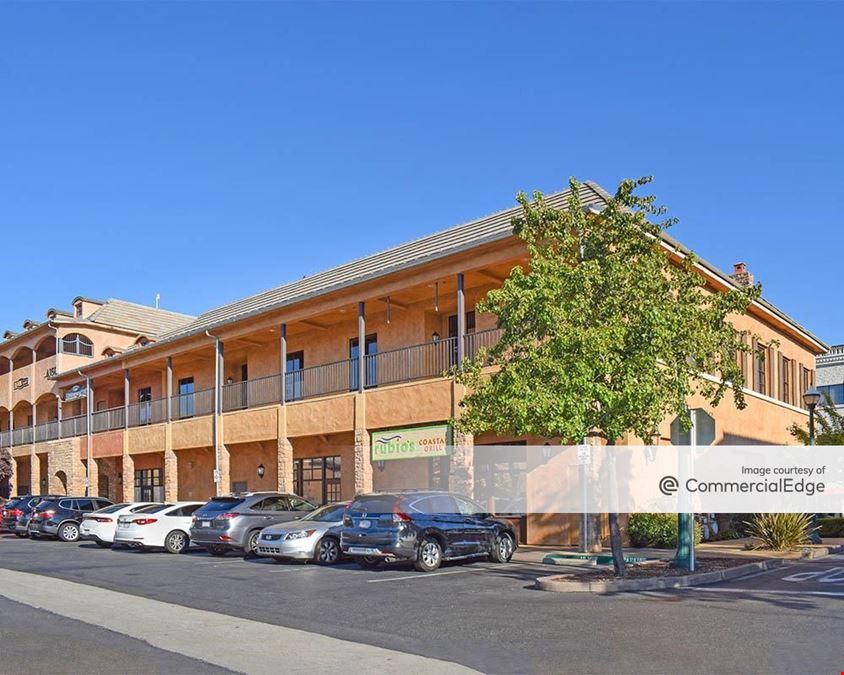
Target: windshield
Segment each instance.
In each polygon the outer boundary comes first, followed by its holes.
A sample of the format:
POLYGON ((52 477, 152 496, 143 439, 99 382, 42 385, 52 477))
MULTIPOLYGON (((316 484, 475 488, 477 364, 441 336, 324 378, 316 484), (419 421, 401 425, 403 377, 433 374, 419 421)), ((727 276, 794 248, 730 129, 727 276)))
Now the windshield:
POLYGON ((111 514, 116 512, 128 506, 128 503, 123 503, 121 504, 115 504, 98 510, 96 513, 107 514, 111 514))
POLYGON ((341 521, 347 504, 331 504, 319 508, 300 519, 301 520, 324 522, 336 522, 341 521))
POLYGON ((4 505, 4 508, 8 508, 10 509, 16 507, 22 501, 19 499, 12 499, 4 505))

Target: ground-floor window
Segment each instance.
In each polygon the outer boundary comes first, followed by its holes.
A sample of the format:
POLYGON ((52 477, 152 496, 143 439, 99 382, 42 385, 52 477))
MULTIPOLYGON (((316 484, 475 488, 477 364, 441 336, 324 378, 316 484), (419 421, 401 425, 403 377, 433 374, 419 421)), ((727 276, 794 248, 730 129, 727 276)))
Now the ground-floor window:
POLYGON ((135 501, 164 501, 164 491, 162 479, 162 470, 158 468, 153 469, 143 469, 134 471, 134 497, 135 501))
POLYGON ((341 456, 336 456, 305 458, 294 460, 294 489, 298 495, 320 504, 341 501, 341 456))
POLYGON ((527 450, 524 442, 506 443, 506 447, 485 447, 477 444, 474 449, 474 498, 495 513, 501 515, 523 515, 526 511, 527 450))

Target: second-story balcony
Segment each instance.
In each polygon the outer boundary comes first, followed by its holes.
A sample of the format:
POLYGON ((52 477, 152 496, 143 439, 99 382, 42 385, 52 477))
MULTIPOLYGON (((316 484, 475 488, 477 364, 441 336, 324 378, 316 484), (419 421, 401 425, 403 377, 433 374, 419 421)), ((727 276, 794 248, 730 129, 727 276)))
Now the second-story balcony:
MULTIPOLYGON (((283 375, 279 374, 222 385, 220 392, 220 407, 223 412, 227 412, 358 391, 360 384, 360 361, 351 358, 289 371, 283 375)), ((447 338, 368 355, 363 358, 364 379, 363 388, 368 389, 421 380, 444 377, 458 362, 457 338, 447 338)), ((92 412, 90 416, 91 434, 109 431, 211 415, 214 411, 215 393, 213 388, 165 397, 92 412)), ((20 445, 87 435, 88 417, 83 414, 0 434, 0 446, 20 445)), ((498 328, 465 335, 464 358, 473 358, 481 348, 491 347, 500 340, 501 332, 498 328)))

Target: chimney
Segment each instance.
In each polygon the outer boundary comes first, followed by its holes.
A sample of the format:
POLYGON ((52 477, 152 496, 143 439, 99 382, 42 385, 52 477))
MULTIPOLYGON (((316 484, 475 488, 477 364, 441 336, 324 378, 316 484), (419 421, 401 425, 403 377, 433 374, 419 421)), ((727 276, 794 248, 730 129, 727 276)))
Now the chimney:
POLYGON ((746 263, 742 262, 734 263, 734 270, 731 278, 735 281, 737 285, 744 287, 749 287, 754 285, 754 276, 747 268, 746 263))

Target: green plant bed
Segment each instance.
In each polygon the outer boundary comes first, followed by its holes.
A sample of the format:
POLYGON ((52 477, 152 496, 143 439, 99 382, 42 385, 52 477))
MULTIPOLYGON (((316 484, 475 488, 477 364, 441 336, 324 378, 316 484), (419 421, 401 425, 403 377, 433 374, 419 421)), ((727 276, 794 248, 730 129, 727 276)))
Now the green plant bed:
MULTIPOLYGON (((674 514, 650 513, 638 513, 630 516, 627 529, 630 540, 632 546, 642 548, 658 548, 671 549, 676 548, 678 537, 678 516, 674 514)), ((702 532, 699 524, 695 523, 695 544, 699 544, 702 539, 702 532)))
POLYGON ((821 537, 834 538, 844 538, 844 517, 829 517, 827 518, 821 518, 817 520, 821 537))

